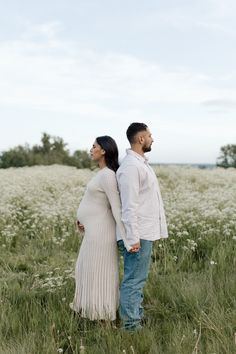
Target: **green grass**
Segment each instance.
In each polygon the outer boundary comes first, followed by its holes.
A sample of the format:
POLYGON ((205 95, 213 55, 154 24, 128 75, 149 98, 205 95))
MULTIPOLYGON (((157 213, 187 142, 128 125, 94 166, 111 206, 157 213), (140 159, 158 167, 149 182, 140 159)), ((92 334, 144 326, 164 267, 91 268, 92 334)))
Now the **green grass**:
MULTIPOLYGON (((108 325, 86 321, 73 314, 68 306, 73 297, 74 289, 74 280, 66 275, 64 286, 48 293, 48 288, 39 287, 33 288, 36 271, 42 279, 45 271, 61 268, 50 275, 55 278, 58 273, 65 275, 64 270, 70 270, 76 255, 74 243, 75 235, 71 235, 71 249, 69 239, 65 248, 58 246, 52 248, 38 245, 38 240, 33 240, 29 246, 23 248, 19 246, 15 252, 4 250, 1 254, 1 339, 1 353, 7 354, 14 353, 57 353, 58 348, 62 348, 64 353, 82 353, 81 344, 86 353, 124 353, 164 353, 168 354, 213 353, 221 354, 226 353, 234 353, 236 346, 234 340, 234 334, 236 330, 236 309, 235 240, 224 243, 215 241, 214 246, 205 257, 217 260, 217 265, 212 265, 207 261, 203 267, 200 259, 195 260, 195 254, 187 255, 183 254, 179 263, 171 261, 171 250, 168 245, 168 240, 162 242, 165 246, 165 252, 153 260, 149 277, 145 290, 146 326, 141 332, 132 334, 115 329, 108 325)), ((158 252, 157 246, 154 251, 158 252)))

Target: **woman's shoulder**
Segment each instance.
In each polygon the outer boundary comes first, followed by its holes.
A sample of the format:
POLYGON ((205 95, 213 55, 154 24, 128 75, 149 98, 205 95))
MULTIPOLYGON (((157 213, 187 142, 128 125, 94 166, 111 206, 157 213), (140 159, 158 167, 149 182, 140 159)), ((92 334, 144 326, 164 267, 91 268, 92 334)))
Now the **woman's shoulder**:
POLYGON ((113 176, 117 175, 116 174, 113 170, 106 166, 107 167, 105 167, 101 170, 101 174, 106 175, 113 176))
POLYGON ((99 174, 99 178, 102 184, 107 183, 113 183, 111 184, 115 183, 116 179, 116 173, 114 171, 107 167, 105 167, 101 170, 100 170, 99 174))

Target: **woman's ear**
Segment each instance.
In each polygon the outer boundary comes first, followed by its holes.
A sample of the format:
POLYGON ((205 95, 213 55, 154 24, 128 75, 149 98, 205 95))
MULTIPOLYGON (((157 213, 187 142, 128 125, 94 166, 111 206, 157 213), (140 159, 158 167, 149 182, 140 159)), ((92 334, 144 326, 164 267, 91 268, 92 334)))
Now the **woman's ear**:
POLYGON ((105 155, 105 150, 102 149, 101 153, 103 154, 101 155, 105 155))

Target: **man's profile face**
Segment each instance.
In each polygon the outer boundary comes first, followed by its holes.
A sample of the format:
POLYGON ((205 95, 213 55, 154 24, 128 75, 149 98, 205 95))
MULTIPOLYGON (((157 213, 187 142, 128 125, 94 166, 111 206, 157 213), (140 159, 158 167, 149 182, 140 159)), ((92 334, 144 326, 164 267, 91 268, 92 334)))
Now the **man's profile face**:
POLYGON ((142 149, 144 153, 152 151, 151 150, 151 146, 154 140, 153 141, 152 135, 148 127, 142 134, 144 141, 142 148, 142 149))

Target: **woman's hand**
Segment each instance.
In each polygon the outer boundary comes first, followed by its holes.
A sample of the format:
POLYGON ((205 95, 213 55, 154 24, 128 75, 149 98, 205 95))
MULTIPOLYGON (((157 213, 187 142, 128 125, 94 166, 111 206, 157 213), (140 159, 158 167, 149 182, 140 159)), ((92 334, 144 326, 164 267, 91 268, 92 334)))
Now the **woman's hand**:
POLYGON ((79 231, 84 232, 85 228, 84 227, 79 221, 78 219, 76 223, 77 225, 77 227, 79 231))

